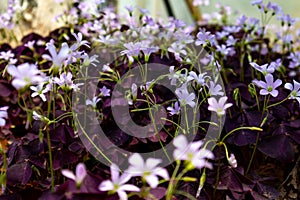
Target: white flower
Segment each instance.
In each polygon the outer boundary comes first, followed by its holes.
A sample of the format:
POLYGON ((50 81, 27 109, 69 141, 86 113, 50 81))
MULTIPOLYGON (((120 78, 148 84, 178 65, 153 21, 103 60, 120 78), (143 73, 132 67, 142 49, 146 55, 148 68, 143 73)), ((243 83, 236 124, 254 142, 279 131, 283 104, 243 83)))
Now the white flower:
POLYGON ((174 72, 174 66, 170 66, 169 71, 170 72, 168 76, 169 80, 171 80, 171 85, 176 85, 177 81, 180 77, 180 73, 179 75, 175 70, 174 72))
POLYGON ((83 181, 87 174, 85 166, 83 163, 79 163, 76 167, 76 174, 75 174, 71 171, 67 169, 63 169, 62 171, 62 175, 64 175, 66 177, 75 181, 77 187, 80 187, 83 181))
POLYGON ((110 168, 111 172, 111 180, 102 181, 98 188, 101 191, 111 191, 114 193, 116 192, 121 200, 126 200, 128 199, 127 195, 125 191, 129 191, 138 192, 141 190, 136 186, 131 184, 126 184, 124 183, 128 182, 131 177, 131 175, 127 173, 125 173, 120 176, 119 170, 120 171, 119 167, 115 164, 113 163, 110 168))
POLYGON ((47 89, 43 89, 43 87, 44 83, 42 83, 37 86, 30 86, 30 89, 34 91, 31 95, 31 97, 34 97, 39 96, 45 103, 46 99, 46 96, 43 94, 48 92, 48 90, 47 89))
POLYGON ((47 43, 47 47, 46 48, 50 53, 50 55, 45 54, 41 56, 45 59, 53 62, 54 69, 55 68, 61 69, 60 68, 62 67, 63 63, 69 56, 71 51, 67 43, 63 43, 59 52, 57 54, 56 48, 53 43, 47 43))
POLYGON ((203 5, 204 6, 208 6, 210 4, 210 0, 193 0, 193 6, 203 5))
POLYGON ((175 94, 177 95, 180 102, 180 104, 184 105, 185 107, 185 105, 189 105, 193 108, 195 105, 194 98, 195 100, 195 95, 194 93, 190 93, 188 92, 186 84, 183 84, 182 87, 178 88, 175 90, 175 94))
POLYGON ((13 59, 15 55, 13 54, 15 53, 10 52, 12 51, 10 50, 6 52, 4 51, 0 52, 0 59, 5 59, 3 60, 9 61, 12 57, 13 59))
POLYGON ((96 105, 101 99, 102 98, 95 97, 94 96, 92 100, 87 99, 86 101, 86 105, 91 105, 92 107, 96 107, 96 105))
POLYGON ((8 106, 3 106, 5 107, 1 107, 0 110, 0 127, 1 127, 5 126, 6 122, 6 120, 8 117, 8 112, 7 114, 8 106))
POLYGON ((211 151, 204 149, 200 149, 203 143, 202 141, 199 141, 188 143, 187 138, 183 135, 179 135, 173 140, 173 144, 176 148, 173 153, 174 158, 177 160, 184 160, 193 168, 201 169, 205 167, 212 169, 212 164, 206 161, 208 160, 205 159, 213 159, 214 157, 213 153, 211 151))
POLYGON ((262 75, 267 75, 269 73, 273 73, 275 70, 275 66, 273 63, 272 65, 270 64, 271 65, 267 64, 261 65, 261 66, 253 62, 251 62, 250 65, 254 68, 262 73, 264 74, 262 75))
POLYGON ((237 161, 234 155, 234 154, 231 153, 229 158, 228 161, 230 165, 234 168, 238 167, 237 166, 237 161))
POLYGON ((18 90, 23 88, 28 85, 34 84, 38 84, 44 82, 45 78, 41 75, 42 73, 38 70, 36 65, 31 64, 27 63, 23 63, 25 64, 22 64, 17 67, 13 65, 9 65, 7 68, 7 72, 13 77, 12 85, 18 90))
POLYGON ((67 75, 65 72, 61 74, 60 77, 61 78, 56 77, 52 80, 54 80, 54 83, 58 84, 60 86, 66 85, 67 86, 71 86, 73 84, 72 77, 72 73, 68 72, 67 75))
POLYGON ((296 99, 299 103, 300 105, 300 83, 294 80, 293 79, 294 87, 291 83, 287 83, 283 86, 287 89, 292 91, 291 92, 289 99, 296 99))
POLYGON ((189 72, 189 75, 187 79, 188 81, 195 80, 200 86, 204 86, 208 84, 206 84, 206 79, 209 79, 209 76, 205 75, 207 74, 206 72, 198 75, 193 71, 189 72))
POLYGON ((144 178, 150 186, 152 188, 156 188, 159 183, 158 177, 157 176, 163 177, 165 180, 169 180, 169 175, 166 169, 165 169, 161 167, 157 167, 158 164, 162 162, 160 161, 162 160, 153 158, 148 158, 145 163, 141 155, 137 153, 134 153, 129 159, 130 166, 127 171, 129 173, 134 177, 135 176, 140 176, 144 178))
POLYGON ((211 96, 215 96, 220 95, 220 96, 224 95, 224 92, 220 91, 221 89, 222 91, 222 88, 220 84, 216 84, 212 81, 210 81, 209 92, 209 93, 211 96))
POLYGON ((224 115, 225 114, 225 110, 233 105, 231 104, 233 103, 226 103, 226 102, 228 98, 226 96, 219 98, 219 101, 218 101, 213 97, 209 98, 208 101, 209 107, 208 105, 208 110, 216 112, 218 116, 224 115))

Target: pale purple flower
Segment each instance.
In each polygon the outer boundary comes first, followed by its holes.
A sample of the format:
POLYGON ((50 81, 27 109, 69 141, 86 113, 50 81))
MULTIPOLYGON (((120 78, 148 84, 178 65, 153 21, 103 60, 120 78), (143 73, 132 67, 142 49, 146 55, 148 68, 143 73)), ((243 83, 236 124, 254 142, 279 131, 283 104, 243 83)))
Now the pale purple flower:
POLYGON ((54 79, 54 83, 58 84, 59 86, 68 85, 66 86, 71 86, 73 83, 72 78, 72 74, 73 73, 69 72, 66 74, 65 72, 61 74, 60 77, 61 78, 55 77, 54 79))
POLYGON ((226 115, 225 114, 226 109, 227 109, 232 106, 232 103, 226 103, 226 102, 228 98, 229 97, 224 96, 219 99, 219 101, 216 100, 216 98, 212 97, 211 96, 208 100, 209 107, 208 105, 208 110, 216 112, 218 116, 226 115))
POLYGON ((17 67, 13 65, 9 65, 7 68, 7 72, 13 77, 12 85, 18 90, 23 88, 28 85, 34 84, 38 84, 44 82, 45 78, 39 70, 38 70, 36 65, 31 64, 27 63, 23 63, 17 67))
POLYGON ((158 51, 160 49, 156 46, 151 46, 147 47, 143 47, 142 50, 143 54, 144 52, 145 60, 148 61, 150 54, 158 51))
POLYGON ((83 60, 82 65, 85 66, 93 65, 93 66, 97 67, 96 63, 99 63, 98 59, 97 61, 98 55, 89 56, 89 55, 85 53, 85 54, 82 55, 83 60))
POLYGON ((236 24, 240 26, 244 26, 245 25, 248 18, 248 17, 244 15, 240 15, 242 16, 238 17, 237 21, 236 19, 236 24))
POLYGON ((195 45, 197 46, 201 45, 205 45, 209 43, 211 44, 215 44, 215 36, 210 33, 212 32, 205 32, 205 29, 200 29, 198 34, 197 35, 197 40, 195 41, 195 45))
POLYGON ((128 42, 130 43, 125 43, 124 46, 126 49, 122 51, 121 50, 121 55, 126 55, 130 61, 131 62, 135 61, 134 60, 133 57, 135 57, 139 55, 141 50, 142 50, 142 43, 140 42, 132 43, 134 42, 128 42))
POLYGON ((151 188, 156 188, 159 183, 159 182, 158 175, 166 180, 169 180, 169 175, 166 169, 162 168, 163 167, 158 167, 158 164, 161 163, 161 159, 149 158, 145 161, 144 161, 142 157, 139 153, 135 153, 129 157, 129 163, 130 165, 127 171, 125 172, 129 173, 134 177, 136 176, 140 176, 145 179, 148 184, 149 184, 151 188))
POLYGON ((274 68, 275 70, 279 69, 282 64, 282 62, 280 58, 278 59, 275 60, 277 61, 272 61, 269 66, 268 68, 274 68))
POLYGON ((110 92, 111 90, 107 88, 105 87, 107 86, 103 86, 100 90, 100 95, 105 97, 106 96, 110 96, 110 92))
POLYGON ((97 104, 101 99, 102 98, 99 98, 95 96, 95 97, 92 98, 92 100, 88 99, 86 101, 86 105, 90 105, 95 108, 97 104))
POLYGON ((82 46, 83 45, 89 48, 90 48, 89 44, 88 46, 89 42, 85 40, 81 40, 83 39, 83 36, 81 32, 79 32, 76 36, 76 33, 72 33, 72 34, 75 38, 76 39, 76 43, 73 44, 70 48, 70 49, 74 51, 75 50, 82 46))
POLYGON ((296 51, 294 54, 293 52, 287 57, 292 60, 290 61, 289 65, 289 68, 294 68, 300 65, 300 51, 296 51))
POLYGON ((197 83, 198 84, 201 86, 203 86, 207 85, 206 82, 206 80, 210 78, 207 74, 206 72, 202 73, 198 75, 197 76, 196 72, 192 71, 188 73, 190 74, 189 75, 187 79, 188 81, 195 80, 197 83))
POLYGON ((236 39, 231 35, 227 38, 226 43, 226 45, 229 46, 233 46, 237 43, 237 39, 236 39))
POLYGON ((230 47, 225 46, 227 45, 222 44, 221 46, 219 45, 216 46, 217 50, 216 48, 216 51, 221 53, 221 54, 225 56, 229 55, 230 52, 232 48, 230 47))
POLYGON ((184 106, 189 105, 193 108, 195 105, 194 98, 195 100, 195 95, 194 93, 190 93, 188 92, 186 84, 183 84, 182 87, 178 88, 175 90, 175 94, 176 94, 180 102, 180 104, 184 106))
POLYGON ((44 83, 42 83, 36 86, 30 86, 30 89, 34 91, 31 95, 31 97, 34 97, 39 96, 45 103, 46 99, 45 93, 49 92, 48 91, 48 90, 43 88, 44 83))
POLYGON ((275 3, 269 2, 268 3, 266 7, 268 7, 266 8, 272 11, 274 15, 276 14, 280 14, 282 12, 282 8, 275 3))
POLYGON ((300 105, 300 83, 294 80, 293 79, 294 87, 291 83, 287 83, 283 86, 287 89, 292 91, 291 92, 289 98, 290 99, 296 99, 299 103, 300 105))
POLYGON ((201 147, 203 143, 202 141, 199 141, 188 143, 187 137, 181 134, 182 135, 178 135, 173 141, 173 144, 176 148, 173 153, 173 156, 175 160, 182 160, 186 161, 188 167, 194 168, 201 169, 205 167, 211 169, 212 169, 212 164, 207 161, 207 159, 213 159, 214 157, 213 153, 211 151, 201 148, 201 147))
POLYGON ((274 66, 275 67, 273 64, 271 65, 272 64, 268 65, 270 64, 259 65, 254 62, 252 62, 248 64, 252 65, 251 66, 262 73, 264 74, 262 75, 267 75, 269 73, 273 73, 275 70, 274 66))
POLYGON ((95 41, 99 41, 99 42, 104 44, 107 45, 113 46, 117 44, 119 41, 118 39, 111 36, 112 35, 107 35, 105 36, 99 35, 99 39, 95 41))
POLYGON ((46 49, 49 51, 50 55, 46 54, 42 55, 43 58, 49 61, 52 61, 53 63, 54 68, 60 69, 64 63, 71 53, 71 51, 67 43, 63 43, 58 53, 56 50, 56 48, 52 42, 45 44, 47 45, 46 49))
POLYGON ((279 20, 283 21, 281 22, 288 25, 289 26, 291 26, 295 24, 296 20, 297 19, 293 18, 288 14, 283 14, 279 16, 278 15, 278 20, 279 20))
POLYGON ((234 168, 238 167, 237 166, 237 161, 234 154, 231 153, 229 158, 228 159, 228 163, 234 168))
POLYGON ((222 90, 222 88, 220 84, 215 84, 214 81, 210 81, 209 89, 209 93, 211 96, 215 96, 220 95, 220 96, 224 95, 224 92, 220 91, 222 90))
POLYGON ((63 175, 68 178, 75 181, 77 187, 79 188, 81 185, 83 181, 87 174, 85 166, 83 163, 79 163, 76 167, 76 172, 75 174, 71 171, 67 169, 63 169, 62 171, 62 175, 63 175))
POLYGON ((132 13, 134 9, 134 6, 133 5, 129 5, 124 7, 126 8, 124 9, 128 10, 129 13, 132 13))
POLYGON ((170 81, 171 79, 171 85, 175 85, 177 84, 177 80, 180 78, 180 74, 175 71, 174 70, 175 67, 174 66, 170 66, 169 70, 169 74, 168 77, 170 81))
POLYGON ((7 117, 8 119, 8 115, 7 111, 9 107, 7 106, 3 106, 5 107, 1 107, 0 110, 0 127, 1 127, 5 126, 6 122, 7 117))
POLYGON ((262 95, 267 95, 269 94, 273 96, 273 97, 277 97, 278 95, 278 90, 275 89, 280 86, 282 83, 283 82, 279 79, 277 79, 274 83, 274 79, 272 74, 267 74, 265 77, 266 82, 262 81, 254 80, 252 81, 253 83, 261 88, 260 93, 262 95))
POLYGON ((216 35, 217 39, 221 39, 226 37, 230 34, 226 31, 222 31, 220 32, 216 32, 216 35))
POLYGON ((168 51, 174 54, 176 60, 181 61, 182 61, 182 58, 180 57, 181 53, 183 55, 187 55, 187 53, 185 49, 184 49, 185 47, 186 46, 180 43, 176 42, 174 43, 172 43, 170 47, 169 46, 168 51))
POLYGON ((251 5, 256 5, 260 6, 263 5, 263 0, 251 0, 251 5))
POLYGON ((169 110, 170 115, 176 115, 180 114, 181 109, 179 103, 177 102, 174 103, 174 108, 170 106, 168 107, 167 108, 168 112, 169 110))
POLYGON ((128 182, 131 177, 131 175, 125 172, 120 177, 120 171, 119 167, 115 164, 114 163, 110 166, 111 174, 111 180, 106 180, 102 182, 101 183, 98 188, 101 191, 112 191, 113 193, 117 193, 120 199, 122 200, 126 200, 128 199, 127 195, 125 191, 139 192, 140 190, 137 186, 130 184, 126 184, 124 183, 128 182))

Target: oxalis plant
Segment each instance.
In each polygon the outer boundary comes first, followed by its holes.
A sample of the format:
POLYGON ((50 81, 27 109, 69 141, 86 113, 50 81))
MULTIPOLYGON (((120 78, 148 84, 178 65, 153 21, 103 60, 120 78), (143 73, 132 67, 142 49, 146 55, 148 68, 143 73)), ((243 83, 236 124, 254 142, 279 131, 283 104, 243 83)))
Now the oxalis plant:
MULTIPOLYGON (((24 37, 19 46, 13 48, 8 44, 0 44, 0 57, 1 77, 0 84, 1 170, 0 174, 1 194, 0 199, 164 199, 274 199, 299 198, 299 146, 300 140, 299 121, 300 89, 299 76, 300 72, 299 33, 294 28, 295 20, 274 3, 257 0, 249 2, 262 14, 260 19, 239 16, 234 24, 229 23, 231 11, 228 6, 217 5, 220 11, 212 14, 206 25, 190 26, 175 18, 164 20, 152 18, 145 9, 130 6, 126 7, 128 12, 119 16, 107 1, 73 1, 65 12, 55 19, 65 22, 66 26, 55 30, 45 37, 33 33, 24 37), (280 25, 274 30, 269 28, 270 19, 278 20, 280 25)), ((13 6, 16 1, 10 1, 8 12, 0 15, 0 28, 6 33, 15 23, 14 13, 21 7, 13 6)), ((195 1, 193 6, 206 5, 209 1, 195 1)))

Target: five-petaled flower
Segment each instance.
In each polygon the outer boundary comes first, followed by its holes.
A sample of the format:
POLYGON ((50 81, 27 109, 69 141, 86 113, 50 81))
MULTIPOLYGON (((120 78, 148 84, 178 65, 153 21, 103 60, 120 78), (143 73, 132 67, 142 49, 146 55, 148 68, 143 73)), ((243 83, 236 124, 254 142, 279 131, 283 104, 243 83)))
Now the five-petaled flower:
POLYGON ((131 177, 131 175, 130 174, 125 172, 120 176, 120 171, 119 167, 115 164, 114 163, 110 166, 111 174, 111 180, 106 180, 102 182, 101 183, 98 188, 101 191, 110 191, 113 193, 117 193, 120 199, 122 200, 126 200, 128 199, 127 195, 125 191, 139 192, 140 190, 141 189, 136 186, 131 184, 126 184, 124 183, 128 182, 131 177))
POLYGON ((63 175, 68 178, 75 181, 77 189, 78 187, 79 189, 83 181, 87 174, 85 166, 83 163, 79 163, 76 167, 76 174, 75 174, 71 171, 67 169, 63 169, 62 171, 62 175, 63 175))
POLYGON ((57 54, 56 48, 53 43, 49 42, 51 43, 47 43, 47 48, 50 54, 50 55, 45 54, 41 56, 45 59, 53 62, 53 67, 56 71, 56 69, 60 69, 68 57, 71 51, 67 43, 63 43, 61 47, 61 48, 57 54))
POLYGON ((158 177, 156 176, 159 176, 165 179, 165 180, 169 180, 169 175, 166 169, 157 166, 161 161, 160 159, 150 158, 148 158, 145 162, 140 154, 136 153, 134 153, 129 159, 130 166, 127 171, 129 173, 134 177, 137 176, 141 176, 149 184, 151 188, 156 188, 159 183, 158 177))
POLYGON ((100 90, 100 95, 106 97, 106 96, 110 96, 110 89, 106 88, 106 86, 103 86, 100 90))
POLYGON ((169 110, 170 115, 176 115, 180 114, 181 109, 179 103, 177 102, 174 103, 174 108, 170 106, 168 107, 167 108, 168 112, 169 110))
POLYGON ((229 97, 223 96, 225 97, 221 97, 218 102, 214 97, 210 97, 208 100, 208 105, 209 103, 208 110, 216 112, 218 116, 221 116, 225 114, 225 110, 233 105, 231 104, 233 103, 226 103, 226 102, 228 98, 229 97))
POLYGON ((251 62, 250 65, 254 68, 262 73, 264 74, 262 75, 267 75, 269 73, 273 73, 275 70, 275 66, 274 64, 270 64, 269 66, 269 64, 259 65, 254 62, 251 62))
POLYGON ((293 79, 294 87, 291 83, 287 83, 283 86, 287 89, 292 91, 291 92, 289 98, 290 99, 296 99, 299 103, 300 105, 300 83, 294 80, 293 79))
POLYGON ((186 84, 183 84, 179 89, 178 87, 175 91, 176 96, 177 95, 179 100, 182 105, 185 105, 183 106, 189 105, 193 108, 195 105, 194 98, 195 100, 195 95, 194 93, 190 93, 188 92, 186 84))
POLYGON ((39 96, 45 103, 46 99, 46 96, 44 94, 48 92, 48 91, 47 87, 45 90, 43 87, 44 83, 42 83, 36 86, 30 86, 30 89, 34 91, 31 95, 31 97, 34 97, 39 96))
POLYGON ((278 90, 275 89, 280 86, 282 83, 283 82, 279 79, 277 79, 274 83, 274 78, 272 74, 267 74, 265 77, 266 82, 263 81, 253 80, 253 83, 258 86, 262 88, 260 91, 260 94, 263 95, 267 95, 269 94, 273 96, 273 97, 277 97, 278 95, 278 90))
POLYGON ((23 63, 17 67, 13 65, 9 65, 7 68, 7 72, 13 77, 12 84, 17 90, 21 89, 29 85, 34 84, 38 84, 44 82, 45 78, 39 70, 38 70, 36 65, 31 64, 27 63, 23 63))
POLYGON ((204 167, 212 169, 212 164, 207 161, 207 159, 213 159, 214 157, 213 153, 210 151, 206 149, 200 148, 202 146, 203 142, 201 141, 197 141, 189 143, 188 142, 187 138, 183 135, 179 135, 173 140, 173 144, 176 148, 173 153, 174 158, 177 160, 182 160, 186 161, 186 165, 189 169, 198 168, 196 169, 201 169, 204 167))

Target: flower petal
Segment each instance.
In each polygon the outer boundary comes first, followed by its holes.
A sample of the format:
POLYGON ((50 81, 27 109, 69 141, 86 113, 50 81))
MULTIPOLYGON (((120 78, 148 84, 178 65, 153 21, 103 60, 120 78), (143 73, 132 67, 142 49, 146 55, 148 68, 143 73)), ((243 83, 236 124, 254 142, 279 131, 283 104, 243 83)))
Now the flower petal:
POLYGON ((83 163, 79 163, 76 167, 76 182, 81 183, 87 174, 85 166, 83 163))
POLYGON ((62 170, 62 175, 64 175, 66 177, 75 181, 76 179, 76 178, 73 172, 67 169, 63 169, 65 170, 62 170))
POLYGON ((110 180, 105 180, 107 181, 102 181, 98 188, 100 191, 110 191, 114 189, 114 185, 113 184, 110 180))

